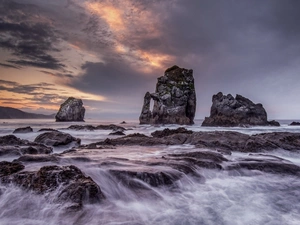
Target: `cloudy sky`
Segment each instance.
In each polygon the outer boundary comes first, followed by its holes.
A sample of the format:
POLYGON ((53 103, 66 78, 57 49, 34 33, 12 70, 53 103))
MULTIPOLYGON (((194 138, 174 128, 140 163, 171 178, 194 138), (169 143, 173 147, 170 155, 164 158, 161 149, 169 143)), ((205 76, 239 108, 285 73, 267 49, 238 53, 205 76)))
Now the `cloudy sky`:
POLYGON ((0 105, 13 107, 32 112, 53 113, 57 111, 60 104, 70 96, 82 98, 87 111, 87 117, 128 119, 137 119, 140 113, 145 92, 154 92, 157 78, 163 75, 165 69, 175 64, 181 67, 194 70, 195 83, 197 95, 197 107, 196 118, 200 119, 209 115, 212 95, 219 92, 243 95, 256 103, 261 102, 268 113, 269 119, 300 119, 300 2, 296 0, 183 0, 28 0, 0 0, 0 105))

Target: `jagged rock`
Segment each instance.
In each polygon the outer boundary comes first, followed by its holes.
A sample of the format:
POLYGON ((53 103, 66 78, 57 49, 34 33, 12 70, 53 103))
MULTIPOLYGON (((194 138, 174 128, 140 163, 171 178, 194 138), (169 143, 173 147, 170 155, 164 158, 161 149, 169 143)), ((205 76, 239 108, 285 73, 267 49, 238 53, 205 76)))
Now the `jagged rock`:
POLYGON ((20 171, 24 169, 25 168, 21 163, 17 162, 11 162, 3 161, 1 162, 0 163, 0 177, 5 176, 7 176, 20 171))
POLYGON ((193 70, 188 70, 177 66, 173 66, 165 71, 164 76, 158 78, 158 80, 155 93, 151 94, 148 92, 145 94, 143 108, 139 119, 141 124, 193 124, 196 108, 196 95, 195 91, 193 74, 193 70), (154 102, 153 110, 151 112, 150 106, 151 98, 154 102))
POLYGON ((79 145, 81 141, 80 139, 74 137, 69 134, 57 131, 51 131, 53 132, 48 132, 41 134, 36 137, 34 141, 38 143, 41 143, 50 146, 57 146, 70 144, 71 142, 75 142, 75 144, 79 145))
POLYGON ((187 128, 180 127, 174 130, 167 128, 163 130, 158 130, 154 132, 153 132, 150 134, 154 137, 162 138, 161 137, 169 136, 175 134, 182 133, 191 134, 194 132, 190 130, 185 129, 187 128))
POLYGON ((33 130, 29 125, 28 127, 24 127, 18 128, 13 131, 13 133, 28 133, 33 132, 33 130))
POLYGON ((210 116, 205 118, 201 126, 246 126, 250 125, 259 126, 257 125, 264 126, 279 126, 280 124, 275 121, 267 122, 267 114, 265 110, 261 104, 255 104, 248 99, 240 95, 236 95, 236 99, 230 94, 224 96, 222 92, 218 92, 220 93, 213 95, 212 101, 213 103, 211 109, 210 116))
POLYGON ((7 136, 0 137, 0 156, 6 155, 7 156, 19 156, 25 154, 48 154, 52 153, 52 148, 50 147, 45 146, 45 145, 32 142, 25 140, 20 139, 16 137, 13 135, 5 135, 7 136))
POLYGON ((72 97, 69 97, 63 104, 62 103, 58 112, 55 117, 57 122, 77 121, 84 121, 85 109, 83 106, 83 103, 81 99, 77 99, 72 97))
POLYGON ((85 176, 81 170, 71 164, 70 166, 45 166, 39 169, 39 171, 23 171, 7 176, 1 178, 2 183, 12 183, 25 189, 26 190, 30 190, 38 194, 51 193, 55 194, 55 201, 60 202, 70 202, 80 207, 85 203, 97 203, 106 198, 105 197, 100 188, 90 177, 85 176))
POLYGON ((300 122, 293 122, 289 125, 292 126, 300 126, 300 122))

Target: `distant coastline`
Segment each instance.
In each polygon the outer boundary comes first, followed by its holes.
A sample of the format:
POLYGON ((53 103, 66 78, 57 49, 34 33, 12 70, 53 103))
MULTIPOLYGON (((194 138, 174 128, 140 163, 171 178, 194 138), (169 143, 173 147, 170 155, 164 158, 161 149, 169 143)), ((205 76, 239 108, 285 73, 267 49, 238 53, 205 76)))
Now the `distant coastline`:
POLYGON ((50 115, 38 114, 25 112, 21 110, 9 107, 4 107, 0 106, 0 119, 52 119, 56 116, 54 114, 50 115))

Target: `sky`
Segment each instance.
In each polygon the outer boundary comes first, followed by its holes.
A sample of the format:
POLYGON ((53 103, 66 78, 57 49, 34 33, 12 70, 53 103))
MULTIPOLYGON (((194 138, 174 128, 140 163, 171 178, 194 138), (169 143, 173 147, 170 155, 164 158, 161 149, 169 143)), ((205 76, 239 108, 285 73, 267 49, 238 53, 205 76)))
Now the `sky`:
POLYGON ((144 94, 148 91, 154 92, 157 78, 163 75, 166 68, 176 65, 189 69, 193 69, 194 73, 197 102, 196 119, 202 119, 210 113, 212 96, 220 91, 226 94, 240 94, 256 103, 262 103, 268 114, 268 119, 300 119, 300 12, 300 1, 294 0, 130 0, 0 0, 0 105, 17 108, 29 112, 49 114, 56 113, 61 103, 71 96, 82 99, 86 110, 86 118, 115 119, 138 119, 142 107, 144 94))

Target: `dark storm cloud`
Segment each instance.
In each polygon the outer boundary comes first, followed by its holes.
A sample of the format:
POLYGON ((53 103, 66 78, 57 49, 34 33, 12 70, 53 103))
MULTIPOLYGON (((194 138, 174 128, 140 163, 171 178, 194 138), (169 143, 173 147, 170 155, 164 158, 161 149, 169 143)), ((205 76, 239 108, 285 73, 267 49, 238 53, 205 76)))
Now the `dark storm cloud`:
POLYGON ((103 95, 110 97, 115 97, 124 95, 133 96, 142 89, 144 89, 151 85, 151 81, 155 82, 155 78, 147 77, 141 75, 142 73, 135 70, 130 67, 130 65, 123 63, 125 62, 112 60, 107 63, 100 63, 87 62, 81 67, 84 72, 79 78, 72 80, 69 84, 71 86, 86 92, 103 95))
POLYGON ((19 4, 14 2, 2 1, 0 3, 2 10, 0 10, 2 18, 0 24, 0 48, 4 49, 11 53, 15 58, 6 61, 10 63, 21 66, 30 66, 34 67, 58 70, 63 70, 65 66, 59 60, 50 54, 54 52, 58 53, 60 51, 56 47, 59 41, 57 34, 53 27, 47 21, 41 21, 33 18, 40 16, 37 14, 37 7, 29 4, 19 4), (30 13, 34 14, 29 15, 30 13))

